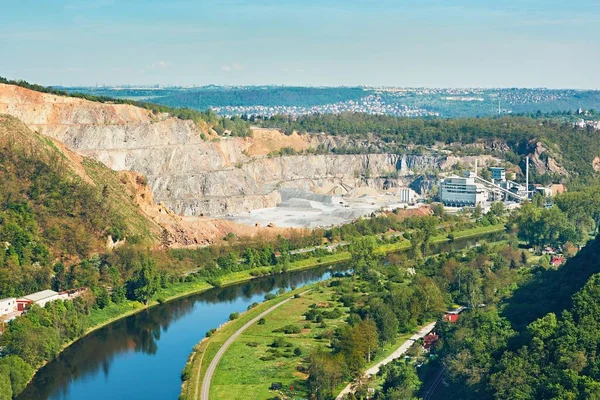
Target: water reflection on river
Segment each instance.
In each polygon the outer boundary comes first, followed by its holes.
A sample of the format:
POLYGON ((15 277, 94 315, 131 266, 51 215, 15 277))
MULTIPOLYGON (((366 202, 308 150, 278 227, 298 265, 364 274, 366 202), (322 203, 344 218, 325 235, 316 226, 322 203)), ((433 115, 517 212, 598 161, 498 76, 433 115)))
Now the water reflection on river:
POLYGON ((227 320, 230 313, 244 311, 251 303, 263 300, 265 293, 279 289, 303 285, 330 278, 332 271, 346 270, 345 265, 338 265, 334 268, 324 267, 310 270, 286 273, 253 280, 243 284, 216 289, 163 304, 111 324, 85 337, 68 348, 39 372, 19 399, 119 399, 176 399, 180 391, 180 372, 192 348, 208 330, 221 324, 227 320))

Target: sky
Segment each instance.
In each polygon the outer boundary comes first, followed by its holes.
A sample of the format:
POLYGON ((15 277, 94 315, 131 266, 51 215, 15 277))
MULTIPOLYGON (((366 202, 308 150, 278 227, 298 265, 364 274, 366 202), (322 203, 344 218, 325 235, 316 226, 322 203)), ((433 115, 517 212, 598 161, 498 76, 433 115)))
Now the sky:
POLYGON ((0 76, 46 85, 150 85, 254 85, 269 84, 325 86, 480 87, 532 87, 600 89, 600 0, 559 1, 543 0, 251 0, 0 0, 0 76))

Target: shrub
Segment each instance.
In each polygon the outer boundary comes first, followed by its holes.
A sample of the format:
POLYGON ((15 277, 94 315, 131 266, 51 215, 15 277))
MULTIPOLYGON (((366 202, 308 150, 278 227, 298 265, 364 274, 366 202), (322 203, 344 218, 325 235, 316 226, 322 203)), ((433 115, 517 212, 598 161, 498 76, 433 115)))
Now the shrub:
POLYGON ((205 281, 211 285, 218 288, 219 287, 221 287, 222 283, 220 279, 216 278, 209 278, 205 281))
POLYGON ((301 332, 301 328, 295 325, 291 324, 275 330, 272 332, 277 333, 282 332, 286 334, 297 334, 301 332))
POLYGON ((216 329, 214 328, 212 329, 211 329, 208 331, 207 331, 205 336, 207 337, 211 337, 216 331, 216 329))
POLYGON ((236 319, 239 318, 240 314, 239 312, 234 312, 229 315, 229 320, 231 321, 236 319))
POLYGON ((267 293, 264 298, 265 300, 266 301, 274 299, 277 297, 274 293, 267 293))
POLYGON ((258 325, 264 325, 266 322, 265 318, 260 318, 258 321, 258 325))
POLYGON ((192 365, 191 363, 187 363, 181 373, 181 380, 184 381, 188 381, 191 376, 192 365))
POLYGON ((302 355, 302 349, 300 347, 296 347, 294 350, 294 354, 295 356, 299 356, 302 355))
POLYGON ((271 345, 272 347, 277 348, 286 347, 288 343, 287 342, 283 337, 279 337, 275 339, 271 345))
POLYGON ((254 347, 252 348, 258 347, 259 343, 257 342, 247 342, 246 345, 250 347, 254 347))

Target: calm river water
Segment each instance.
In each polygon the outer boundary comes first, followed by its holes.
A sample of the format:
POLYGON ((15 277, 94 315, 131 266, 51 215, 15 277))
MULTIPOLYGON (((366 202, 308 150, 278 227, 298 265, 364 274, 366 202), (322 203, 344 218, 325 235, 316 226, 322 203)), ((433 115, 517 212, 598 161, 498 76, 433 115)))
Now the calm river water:
MULTIPOLYGON (((92 333, 73 344, 38 372, 26 390, 19 396, 18 400, 66 399, 70 400, 145 399, 177 399, 181 387, 180 373, 194 345, 204 336, 205 332, 224 323, 232 312, 244 312, 251 303, 263 301, 265 293, 276 291, 280 288, 298 287, 330 278, 334 272, 347 270, 348 266, 343 263, 330 267, 321 267, 304 271, 290 272, 253 280, 239 285, 216 289, 163 304, 113 323, 92 333)), ((479 239, 469 239, 432 246, 432 253, 462 248, 472 245, 479 239)), ((499 235, 495 234, 486 237, 493 242, 499 235)))

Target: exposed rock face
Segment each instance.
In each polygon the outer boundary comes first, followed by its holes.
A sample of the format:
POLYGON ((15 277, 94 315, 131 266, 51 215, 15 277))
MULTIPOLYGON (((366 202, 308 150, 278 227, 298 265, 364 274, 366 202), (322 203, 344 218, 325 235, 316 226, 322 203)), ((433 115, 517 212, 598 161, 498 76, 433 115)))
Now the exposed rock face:
POLYGON ((268 158, 267 153, 286 147, 302 150, 322 144, 327 147, 369 147, 374 145, 369 141, 318 135, 286 136, 276 131, 259 130, 254 138, 224 138, 207 141, 201 135, 212 137, 205 127, 200 127, 191 121, 184 121, 128 105, 105 104, 35 92, 14 86, 0 84, 0 112, 16 116, 34 130, 59 140, 80 154, 93 157, 115 170, 134 170, 146 176, 151 187, 154 200, 184 216, 205 215, 218 216, 274 206, 282 200, 278 188, 300 188, 323 194, 346 194, 357 188, 368 186, 383 190, 407 183, 407 177, 418 171, 439 169, 454 165, 444 156, 429 156, 382 154, 338 155, 300 155, 268 158))
POLYGON ((533 166, 540 174, 544 174, 548 173, 563 176, 569 176, 568 171, 558 163, 558 162, 550 153, 543 143, 539 142, 532 143, 533 147, 534 146, 530 156, 531 161, 533 166))
POLYGON ((600 157, 598 157, 596 156, 593 160, 592 164, 594 171, 600 171, 600 157))

